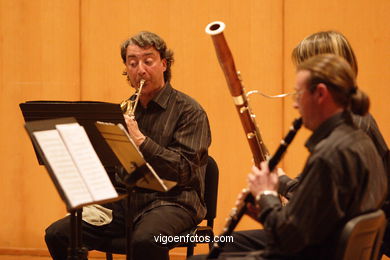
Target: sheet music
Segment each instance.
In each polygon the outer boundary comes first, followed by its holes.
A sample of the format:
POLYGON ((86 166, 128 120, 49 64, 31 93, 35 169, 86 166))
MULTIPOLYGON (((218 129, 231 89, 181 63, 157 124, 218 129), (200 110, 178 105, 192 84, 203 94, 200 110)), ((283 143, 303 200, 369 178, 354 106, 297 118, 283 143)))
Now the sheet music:
POLYGON ((138 168, 146 163, 141 153, 124 128, 121 124, 116 125, 102 122, 97 122, 96 126, 119 160, 128 173, 132 173, 136 169, 136 165, 138 168))
POLYGON ((143 188, 147 188, 163 192, 169 191, 167 190, 171 189, 167 187, 162 179, 161 179, 150 165, 151 164, 146 163, 147 166, 149 170, 150 171, 146 174, 145 174, 144 178, 141 179, 135 184, 139 187, 143 188))
POLYGON ((76 123, 72 124, 66 124, 56 125, 56 128, 60 134, 67 148, 81 175, 84 180, 89 191, 95 201, 108 199, 117 197, 118 195, 109 178, 88 137, 83 127, 76 123))
POLYGON ((130 175, 137 168, 133 165, 135 164, 138 168, 146 164, 149 170, 143 177, 136 182, 136 186, 147 189, 154 190, 162 192, 166 192, 176 185, 177 183, 173 181, 169 181, 161 179, 151 166, 144 159, 142 154, 129 135, 125 128, 122 124, 116 124, 101 122, 97 122, 96 125, 98 129, 117 157, 123 166, 130 175))
POLYGON ((82 204, 88 203, 93 201, 91 196, 71 157, 57 130, 46 130, 44 131, 37 131, 33 133, 52 169, 57 179, 72 207, 76 207, 82 204))

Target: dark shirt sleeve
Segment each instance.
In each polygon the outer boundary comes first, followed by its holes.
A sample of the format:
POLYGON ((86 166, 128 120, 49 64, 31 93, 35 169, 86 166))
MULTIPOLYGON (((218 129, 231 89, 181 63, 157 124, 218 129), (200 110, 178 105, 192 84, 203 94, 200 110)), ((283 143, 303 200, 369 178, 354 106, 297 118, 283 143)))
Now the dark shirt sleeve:
MULTIPOLYGON (((361 129, 370 137, 374 144, 378 152, 382 159, 387 176, 388 180, 388 187, 390 187, 390 152, 388 147, 384 139, 374 118, 371 114, 368 114, 364 116, 353 115, 353 119, 354 123, 357 127, 361 129)), ((386 214, 387 218, 390 218, 390 193, 388 193, 386 200, 382 208, 386 214)))
POLYGON ((390 171, 389 167, 390 161, 390 154, 389 149, 383 137, 375 120, 371 114, 368 114, 364 116, 353 115, 353 120, 355 125, 359 128, 366 132, 366 134, 370 137, 374 144, 380 156, 381 156, 384 163, 385 169, 389 178, 390 178, 390 171))
POLYGON ((387 175, 390 180, 390 171, 389 167, 390 161, 390 154, 389 149, 383 137, 375 120, 371 115, 369 115, 365 117, 367 117, 370 119, 369 122, 369 130, 367 133, 370 137, 374 144, 379 154, 382 158, 387 175))
POLYGON ((314 244, 327 236, 329 232, 336 229, 335 227, 343 214, 338 204, 337 193, 337 188, 329 173, 336 170, 322 160, 316 160, 308 170, 306 178, 302 178, 301 183, 289 203, 283 208, 273 196, 262 196, 258 204, 262 210, 259 215, 259 220, 263 225, 265 230, 271 235, 269 243, 270 247, 276 247, 284 253, 290 254, 298 252, 307 246, 309 242, 314 244))
POLYGON ((173 134, 172 139, 167 146, 163 147, 147 136, 145 140, 141 145, 140 149, 145 158, 159 174, 160 177, 175 181, 177 181, 179 185, 184 185, 191 181, 192 178, 196 178, 196 176, 192 176, 196 169, 207 163, 207 150, 211 142, 211 138, 208 119, 206 114, 203 110, 195 109, 187 109, 185 112, 181 113, 174 133, 173 134))
POLYGON ((299 182, 299 176, 294 179, 291 178, 286 175, 283 175, 279 177, 279 182, 278 193, 290 200, 294 192, 298 186, 299 182))

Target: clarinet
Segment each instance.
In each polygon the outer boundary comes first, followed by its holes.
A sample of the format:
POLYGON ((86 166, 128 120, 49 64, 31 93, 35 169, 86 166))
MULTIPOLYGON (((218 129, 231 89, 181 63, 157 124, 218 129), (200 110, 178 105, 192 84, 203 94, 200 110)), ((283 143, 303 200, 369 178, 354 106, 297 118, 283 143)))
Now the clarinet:
MULTIPOLYGON (((289 131, 285 137, 281 142, 277 150, 273 156, 272 156, 268 162, 270 173, 274 170, 276 166, 282 158, 287 149, 288 145, 291 143, 302 124, 302 118, 297 118, 299 119, 295 119, 289 131)), ((247 190, 247 194, 244 200, 240 205, 233 209, 231 215, 230 215, 221 235, 219 236, 229 236, 233 231, 245 213, 246 209, 246 203, 254 203, 255 201, 253 195, 247 190)), ((223 247, 226 243, 222 242, 216 242, 213 246, 208 255, 207 259, 212 259, 218 257, 223 247)))

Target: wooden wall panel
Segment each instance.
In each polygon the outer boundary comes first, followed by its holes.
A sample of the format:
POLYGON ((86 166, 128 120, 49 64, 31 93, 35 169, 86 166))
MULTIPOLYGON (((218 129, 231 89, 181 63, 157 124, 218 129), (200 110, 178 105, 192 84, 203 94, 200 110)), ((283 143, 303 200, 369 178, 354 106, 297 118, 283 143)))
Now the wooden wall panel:
POLYGON ((1 194, 2 198, 0 220, 3 224, 0 228, 0 247, 43 247, 43 239, 44 227, 64 212, 64 208, 45 170, 38 165, 29 139, 23 127, 23 121, 18 104, 27 100, 47 99, 66 100, 79 100, 79 48, 78 1, 12 1, 0 0, 0 87, 1 91, 0 100, 0 136, 1 194))
MULTIPOLYGON (((119 45, 126 38, 142 30, 153 31, 165 39, 169 47, 174 50, 176 62, 173 66, 173 86, 197 99, 207 111, 210 120, 213 141, 210 151, 219 164, 221 173, 219 197, 218 218, 216 222, 216 230, 221 230, 225 218, 233 205, 238 192, 246 186, 246 177, 251 165, 251 155, 239 119, 217 60, 210 36, 203 31, 209 22, 220 20, 226 23, 225 35, 235 58, 236 66, 241 72, 248 90, 260 88, 261 92, 278 93, 282 90, 282 33, 282 6, 281 1, 215 1, 210 4, 200 4, 196 1, 170 1, 167 5, 157 0, 141 4, 136 1, 99 1, 82 1, 82 99, 103 100, 113 102, 118 102, 129 96, 132 92, 121 74, 123 67, 119 54, 119 45)), ((274 129, 281 129, 282 102, 266 100, 261 97, 253 97, 253 109, 258 112, 258 119, 261 123, 264 137, 272 152, 280 139, 280 132, 274 129), (265 114, 264 111, 273 111, 265 114)), ((244 222, 243 226, 253 226, 244 222)))
MULTIPOLYGON (((390 10, 390 2, 386 0, 380 0, 373 2, 362 0, 356 1, 352 0, 342 1, 333 0, 325 1, 285 0, 285 7, 284 60, 286 65, 284 74, 286 91, 293 89, 295 82, 295 71, 291 62, 291 51, 304 37, 316 32, 326 30, 335 30, 344 34, 350 42, 356 54, 359 67, 358 86, 371 97, 371 112, 375 117, 386 140, 390 143, 390 121, 387 112, 390 108, 386 98, 390 95, 389 83, 390 75, 388 71, 390 67, 390 28, 387 21, 387 17, 390 10)), ((289 174, 294 175, 301 171, 307 152, 302 146, 309 134, 306 129, 300 133, 290 149, 290 154, 295 153, 303 156, 286 156, 286 170, 289 174)), ((297 113, 292 108, 291 101, 287 101, 285 109, 286 126, 297 113)))

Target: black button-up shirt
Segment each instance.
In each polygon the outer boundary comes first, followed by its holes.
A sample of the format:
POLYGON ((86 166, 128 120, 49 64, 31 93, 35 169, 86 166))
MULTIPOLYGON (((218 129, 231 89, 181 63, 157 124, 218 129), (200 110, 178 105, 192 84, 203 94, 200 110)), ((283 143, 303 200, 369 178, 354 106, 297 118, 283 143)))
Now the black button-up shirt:
MULTIPOLYGON (((378 152, 382 159, 388 178, 388 187, 390 187, 390 152, 388 147, 383 137, 375 120, 371 114, 363 116, 352 114, 352 117, 354 125, 365 132, 369 136, 373 142, 378 152)), ((296 178, 292 179, 284 174, 283 176, 279 177, 279 188, 278 192, 282 195, 289 199, 290 199, 299 183, 300 175, 296 178)), ((388 218, 390 217, 390 194, 388 194, 385 204, 382 208, 385 212, 388 218)))
POLYGON ((135 219, 148 210, 164 205, 175 205, 186 209, 193 217, 195 222, 200 222, 205 215, 206 211, 203 199, 204 187, 204 176, 207 162, 208 150, 211 140, 210 130, 207 115, 200 105, 192 98, 166 84, 164 88, 149 102, 147 108, 137 106, 135 117, 140 130, 146 137, 145 141, 139 147, 145 159, 154 169, 161 178, 178 182, 177 186, 167 192, 154 192, 142 189, 136 188, 132 197, 132 208, 135 219))
POLYGON ((365 212, 380 208, 387 192, 387 179, 381 158, 369 137, 361 130, 348 123, 348 114, 340 113, 327 120, 316 129, 305 145, 311 152, 302 173, 294 195, 286 206, 282 207, 277 197, 269 196, 262 196, 259 203, 262 210, 259 217, 269 235, 268 253, 292 256, 296 255, 301 259, 328 259, 331 252, 331 243, 344 224, 353 217, 365 212))

